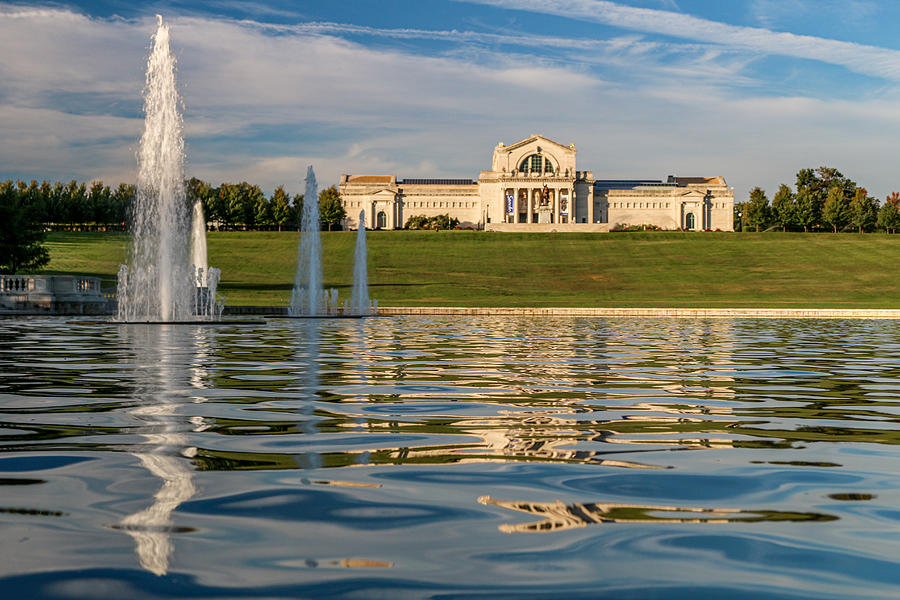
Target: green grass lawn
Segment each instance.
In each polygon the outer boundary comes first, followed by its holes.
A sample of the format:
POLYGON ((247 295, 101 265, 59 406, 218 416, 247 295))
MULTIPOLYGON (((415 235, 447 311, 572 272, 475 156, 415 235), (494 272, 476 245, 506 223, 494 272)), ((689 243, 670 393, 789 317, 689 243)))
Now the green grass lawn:
MULTIPOLYGON (((900 281, 895 272, 900 260, 900 237, 882 234, 706 233, 657 232, 597 234, 516 234, 455 231, 368 231, 370 295, 383 305, 420 306, 747 307, 900 308, 900 281)), ((209 232, 209 263, 222 271, 220 291, 231 305, 285 305, 289 301, 297 259, 298 232, 209 232)), ((102 277, 104 287, 114 287, 117 268, 126 258, 128 237, 118 233, 49 233, 48 244, 52 259, 47 272, 92 275, 102 277)), ((356 232, 322 233, 324 284, 338 289, 342 299, 350 296, 356 232)))

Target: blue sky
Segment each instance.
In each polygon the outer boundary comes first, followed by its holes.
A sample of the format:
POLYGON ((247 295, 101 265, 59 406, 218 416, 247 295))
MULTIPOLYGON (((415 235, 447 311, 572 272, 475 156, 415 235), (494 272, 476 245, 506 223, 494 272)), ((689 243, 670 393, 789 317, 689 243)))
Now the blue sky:
POLYGON ((307 2, 222 0, 218 2, 155 2, 0 3, 0 178, 102 180, 110 184, 135 180, 135 148, 142 129, 141 94, 145 61, 158 12, 170 25, 184 107, 187 174, 214 182, 250 180, 270 192, 279 184, 299 193, 307 164, 313 164, 321 184, 336 183, 341 173, 395 173, 400 177, 473 177, 490 166, 492 147, 539 133, 578 149, 578 165, 601 178, 662 178, 668 175, 724 175, 741 201, 755 184, 773 194, 779 182, 792 183, 798 169, 829 164, 881 197, 900 188, 895 140, 900 139, 900 2, 867 0, 341 0, 307 2))

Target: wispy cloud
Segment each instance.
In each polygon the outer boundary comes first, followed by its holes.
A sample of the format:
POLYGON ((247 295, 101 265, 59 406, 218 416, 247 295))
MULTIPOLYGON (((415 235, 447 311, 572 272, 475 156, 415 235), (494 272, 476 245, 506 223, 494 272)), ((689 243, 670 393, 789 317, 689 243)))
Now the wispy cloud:
MULTIPOLYGON (((805 165, 834 164, 881 196, 892 190, 892 140, 900 136, 900 103, 893 97, 847 101, 758 95, 744 70, 759 54, 731 45, 694 38, 661 39, 636 26, 605 39, 569 39, 539 34, 373 27, 327 22, 287 26, 198 16, 173 19, 170 23, 185 107, 188 174, 215 181, 254 181, 270 191, 279 183, 298 193, 306 164, 313 164, 323 185, 334 183, 342 172, 396 173, 402 177, 429 176, 474 177, 490 163, 490 151, 498 141, 513 142, 535 132, 579 147, 579 165, 604 177, 662 177, 669 173, 723 175, 741 192, 755 185, 772 188, 805 165), (735 94, 734 82, 748 84, 745 93, 735 94)), ((142 124, 138 111, 145 61, 155 22, 151 16, 134 20, 90 18, 64 9, 6 9, 0 16, 0 177, 99 178, 112 182, 134 179, 134 151, 142 124)))
POLYGON ((464 2, 488 5, 506 9, 527 11, 604 24, 626 29, 721 45, 759 53, 796 57, 842 66, 857 73, 900 82, 900 52, 878 47, 812 36, 773 31, 765 28, 738 26, 709 20, 678 12, 634 7, 602 0, 459 0, 464 2))
POLYGON ((869 0, 751 0, 748 6, 748 10, 755 20, 765 27, 770 28, 785 27, 797 22, 817 17, 828 19, 836 23, 846 24, 850 23, 855 24, 863 23, 877 15, 881 10, 881 6, 876 2, 869 0))

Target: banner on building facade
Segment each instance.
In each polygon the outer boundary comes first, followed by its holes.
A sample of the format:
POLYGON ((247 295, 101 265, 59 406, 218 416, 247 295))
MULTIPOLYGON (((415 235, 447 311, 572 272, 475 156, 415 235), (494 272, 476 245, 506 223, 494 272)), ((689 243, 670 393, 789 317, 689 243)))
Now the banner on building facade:
POLYGON ((506 194, 506 214, 514 214, 514 198, 513 194, 506 194))

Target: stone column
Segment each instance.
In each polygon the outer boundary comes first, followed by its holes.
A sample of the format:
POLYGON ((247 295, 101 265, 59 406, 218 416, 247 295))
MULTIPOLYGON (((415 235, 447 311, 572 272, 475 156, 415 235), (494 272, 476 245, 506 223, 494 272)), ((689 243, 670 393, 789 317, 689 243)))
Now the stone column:
POLYGON ((532 188, 528 188, 527 193, 527 201, 528 211, 526 221, 526 223, 533 223, 533 200, 534 194, 532 188))
POLYGON ((587 221, 590 225, 594 223, 594 204, 593 189, 593 185, 588 185, 587 194, 587 221))
POLYGON ((561 192, 562 192, 561 188, 555 188, 554 193, 555 193, 554 220, 555 224, 561 224, 561 212, 560 208, 561 192))

